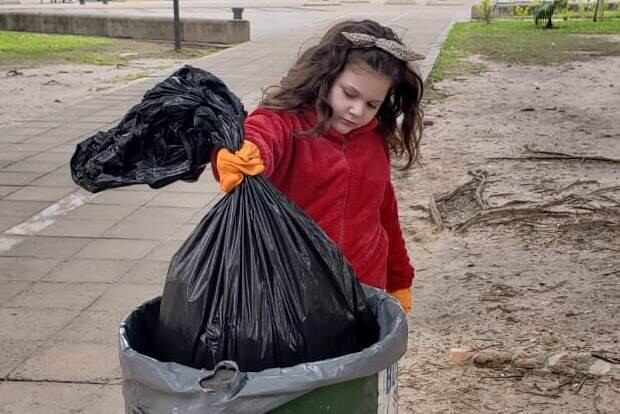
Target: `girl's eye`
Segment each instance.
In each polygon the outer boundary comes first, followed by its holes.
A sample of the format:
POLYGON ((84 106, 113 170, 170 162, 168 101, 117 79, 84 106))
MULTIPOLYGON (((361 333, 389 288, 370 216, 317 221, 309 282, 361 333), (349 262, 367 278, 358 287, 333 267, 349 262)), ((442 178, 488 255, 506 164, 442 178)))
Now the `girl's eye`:
POLYGON ((346 96, 350 98, 354 98, 356 95, 352 92, 346 89, 343 89, 343 91, 345 95, 346 96))
POLYGON ((378 105, 370 103, 366 104, 368 105, 368 107, 374 110, 374 109, 378 109, 378 105))

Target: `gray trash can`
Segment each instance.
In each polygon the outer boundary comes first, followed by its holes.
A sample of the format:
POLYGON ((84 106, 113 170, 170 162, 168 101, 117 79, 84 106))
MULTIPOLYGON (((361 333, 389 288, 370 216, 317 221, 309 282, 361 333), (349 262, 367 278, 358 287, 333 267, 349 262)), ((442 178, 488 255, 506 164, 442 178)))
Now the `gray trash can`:
POLYGON ((256 372, 240 372, 233 361, 223 361, 212 370, 200 370, 170 362, 162 362, 148 355, 154 355, 152 337, 158 321, 160 297, 148 301, 129 314, 120 324, 120 359, 123 379, 122 384, 126 413, 137 414, 166 414, 173 413, 202 414, 213 413, 242 414, 271 413, 275 414, 366 413, 397 413, 397 362, 406 351, 408 331, 406 317, 400 305, 384 291, 364 286, 368 306, 376 317, 380 329, 378 342, 362 351, 335 358, 283 368, 274 368, 256 372))

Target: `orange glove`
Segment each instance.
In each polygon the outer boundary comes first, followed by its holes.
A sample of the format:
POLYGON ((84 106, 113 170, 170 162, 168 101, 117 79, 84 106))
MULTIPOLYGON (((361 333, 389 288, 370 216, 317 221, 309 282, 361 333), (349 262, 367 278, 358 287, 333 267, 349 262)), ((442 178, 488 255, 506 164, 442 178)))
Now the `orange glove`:
POLYGON ((260 151, 256 145, 248 141, 244 141, 242 147, 233 154, 228 150, 224 148, 218 151, 216 159, 216 166, 219 176, 220 188, 225 192, 230 192, 243 181, 245 175, 249 175, 253 176, 261 173, 266 169, 260 155, 260 151))
POLYGON ((387 292, 399 301, 406 314, 411 310, 412 306, 412 296, 410 287, 409 288, 401 289, 393 291, 387 292))

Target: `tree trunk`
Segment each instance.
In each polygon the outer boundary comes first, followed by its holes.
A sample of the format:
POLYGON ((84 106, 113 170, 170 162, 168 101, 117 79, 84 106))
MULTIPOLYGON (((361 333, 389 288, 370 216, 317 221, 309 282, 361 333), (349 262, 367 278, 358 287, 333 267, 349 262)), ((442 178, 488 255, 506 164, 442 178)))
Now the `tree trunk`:
MULTIPOLYGON (((602 6, 603 8, 602 1, 604 0, 597 0, 596 5, 594 11, 593 21, 596 22, 597 22, 598 15, 599 13, 599 8, 601 11, 601 15, 602 13, 602 6)), ((603 18, 599 19, 602 20, 602 19, 603 18)))

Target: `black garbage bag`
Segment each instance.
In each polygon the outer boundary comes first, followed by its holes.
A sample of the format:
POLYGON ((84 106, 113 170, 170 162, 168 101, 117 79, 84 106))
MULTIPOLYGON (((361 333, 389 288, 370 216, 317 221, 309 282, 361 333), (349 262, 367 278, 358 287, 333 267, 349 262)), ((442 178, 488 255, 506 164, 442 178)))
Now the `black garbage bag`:
POLYGON ((162 297, 157 343, 161 351, 159 356, 162 361, 175 361, 192 367, 211 369, 221 360, 234 360, 242 371, 257 371, 274 367, 283 367, 335 357, 359 351, 375 342, 378 335, 377 321, 366 307, 364 293, 352 269, 338 248, 316 224, 263 177, 246 177, 243 183, 211 209, 172 259, 162 297))
MULTIPOLYGON (((262 176, 249 177, 211 209, 172 259, 163 292, 156 339, 158 358, 163 361, 172 361, 197 368, 211 369, 222 360, 234 360, 242 371, 257 371, 274 367, 285 367, 355 353, 376 342, 378 335, 378 325, 371 311, 366 306, 364 293, 352 269, 338 248, 311 218, 289 200, 262 176)), ((216 115, 217 121, 209 124, 214 145, 236 150, 242 145, 244 111, 234 106, 235 112, 230 116, 216 115)))
POLYGON ((73 180, 88 191, 95 192, 110 188, 136 184, 147 184, 153 188, 159 188, 178 180, 194 181, 198 179, 209 159, 210 153, 214 145, 220 145, 222 128, 241 123, 245 115, 243 107, 237 97, 229 91, 224 83, 214 75, 190 66, 185 66, 144 94, 142 102, 133 107, 123 118, 118 125, 108 131, 101 131, 78 144, 70 163, 73 180))

